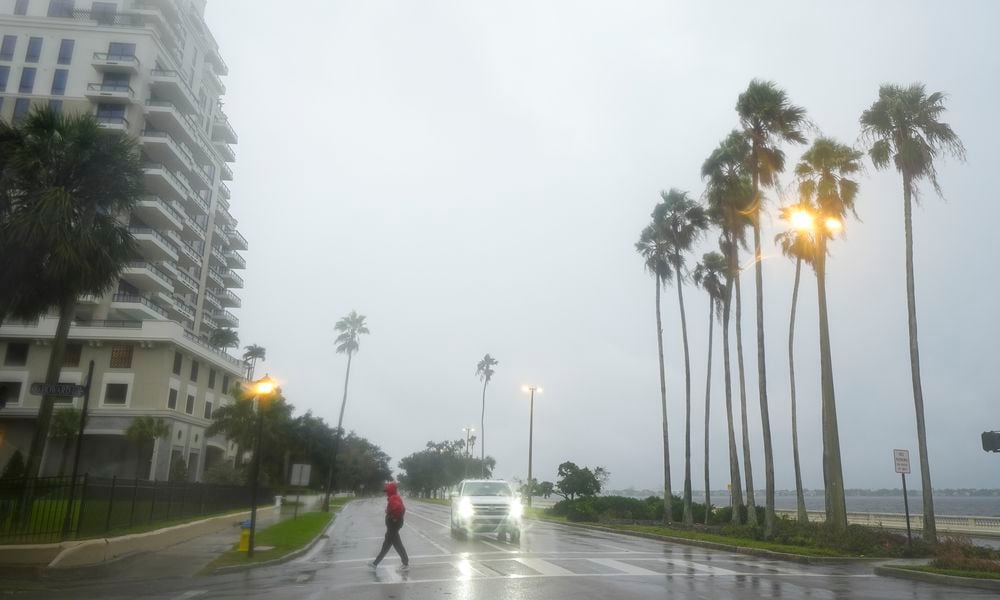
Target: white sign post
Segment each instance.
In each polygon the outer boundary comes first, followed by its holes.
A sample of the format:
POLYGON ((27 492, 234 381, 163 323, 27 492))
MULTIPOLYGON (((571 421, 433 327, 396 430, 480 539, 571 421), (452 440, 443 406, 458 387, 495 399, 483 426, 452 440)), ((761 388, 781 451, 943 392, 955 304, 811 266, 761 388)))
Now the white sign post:
MULTIPOLYGON (((304 487, 309 485, 311 474, 311 464, 293 464, 291 472, 290 485, 296 487, 304 487)), ((296 502, 293 514, 293 519, 297 519, 297 514, 300 501, 300 496, 297 490, 296 502)))
POLYGON ((908 544, 912 542, 909 507, 908 504, 908 494, 906 484, 906 474, 911 473, 909 451, 902 449, 895 449, 893 452, 895 468, 895 472, 901 475, 902 479, 902 483, 907 527, 908 544))

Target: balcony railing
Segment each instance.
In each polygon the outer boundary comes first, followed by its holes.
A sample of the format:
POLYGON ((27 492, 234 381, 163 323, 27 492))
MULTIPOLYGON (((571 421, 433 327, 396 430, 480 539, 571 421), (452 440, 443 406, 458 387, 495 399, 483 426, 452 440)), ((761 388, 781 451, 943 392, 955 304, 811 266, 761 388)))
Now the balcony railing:
POLYGON ((86 90, 90 91, 106 93, 127 93, 130 99, 135 97, 135 91, 127 84, 99 83, 89 83, 86 90))
POLYGON ((138 68, 141 64, 138 58, 134 55, 118 54, 95 52, 92 59, 96 62, 105 62, 120 63, 138 68))
POLYGON ((240 276, 230 269, 225 270, 225 276, 235 282, 236 285, 229 287, 235 287, 242 288, 244 285, 244 280, 240 276))
POLYGON ((221 350, 212 347, 208 344, 194 335, 184 331, 184 337, 190 341, 211 352, 225 359, 232 364, 242 369, 245 365, 242 361, 221 350))
POLYGON ((168 202, 157 196, 146 196, 140 201, 146 203, 152 203, 156 205, 180 223, 184 223, 185 216, 173 202, 168 202))
POLYGON ((166 319, 169 318, 168 314, 165 310, 146 298, 140 295, 124 293, 117 293, 112 297, 112 302, 116 303, 131 304, 139 304, 162 316, 166 319))
POLYGON ((177 272, 177 278, 186 284, 188 287, 196 292, 199 288, 198 282, 192 277, 183 271, 179 269, 177 272))
POLYGON ((171 281, 171 276, 152 263, 144 261, 131 261, 126 264, 126 268, 133 269, 145 269, 150 271, 163 280, 165 284, 169 285, 171 281))
POLYGON ((130 124, 125 116, 96 115, 96 119, 99 125, 108 126, 121 126, 128 130, 130 124))
POLYGON ((231 228, 227 228, 226 233, 230 238, 234 238, 240 242, 243 247, 248 247, 248 243, 246 239, 240 232, 235 229, 231 228))
POLYGON ((148 235, 160 242, 172 250, 175 255, 178 251, 178 249, 174 243, 156 230, 150 228, 134 227, 129 226, 129 231, 133 236, 140 235, 148 235))
POLYGON ((231 192, 229 187, 224 183, 220 183, 220 191, 223 197, 227 199, 231 199, 231 192))
POLYGON ((244 258, 235 251, 230 251, 225 253, 225 257, 228 265, 234 268, 246 269, 246 262, 244 258))

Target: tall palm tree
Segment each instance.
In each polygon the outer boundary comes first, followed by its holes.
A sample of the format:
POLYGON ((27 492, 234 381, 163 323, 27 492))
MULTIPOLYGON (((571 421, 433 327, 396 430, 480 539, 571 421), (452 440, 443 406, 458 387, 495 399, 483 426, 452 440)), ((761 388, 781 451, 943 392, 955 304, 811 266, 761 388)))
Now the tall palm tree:
POLYGON ((239 344, 239 338, 238 334, 235 330, 226 328, 220 328, 213 331, 209 338, 209 343, 212 347, 217 349, 237 347, 239 344))
POLYGON ((137 447, 135 478, 139 479, 142 473, 146 447, 151 444, 157 439, 168 438, 171 432, 170 427, 162 420, 147 416, 143 416, 134 419, 125 432, 125 437, 137 447))
POLYGON ((703 255, 702 261, 696 266, 692 277, 695 284, 705 290, 709 298, 708 355, 706 373, 704 446, 704 466, 705 512, 705 525, 709 524, 711 512, 710 458, 710 414, 713 346, 714 337, 713 332, 715 320, 722 321, 722 312, 725 290, 724 278, 727 267, 725 257, 715 251, 703 255))
POLYGON ((806 523, 808 519, 802 484, 797 425, 797 405, 794 360, 794 337, 797 306, 802 264, 812 265, 815 248, 814 240, 810 231, 805 231, 801 228, 813 221, 814 208, 809 202, 801 202, 784 207, 780 211, 781 219, 791 224, 790 229, 777 235, 774 240, 781 248, 784 255, 795 260, 795 274, 790 315, 788 350, 794 474, 795 478, 797 505, 797 518, 800 523, 806 523))
POLYGON ((486 389, 492 378, 495 372, 494 367, 498 365, 498 361, 488 353, 477 363, 476 374, 483 383, 482 401, 481 424, 479 442, 480 440, 481 460, 482 468, 481 473, 481 477, 485 478, 485 407, 486 389))
MULTIPOLYGON (((47 109, 33 111, 20 126, 0 125, 0 139, 7 140, 5 162, 0 179, 5 214, 0 225, 0 237, 7 246, 21 249, 21 273, 31 273, 32 290, 26 293, 17 286, 19 298, 31 297, 45 302, 36 306, 38 315, 57 307, 59 319, 52 345, 45 380, 49 384, 58 384, 70 325, 74 317, 77 297, 89 294, 102 295, 114 286, 128 260, 133 241, 127 227, 117 216, 128 213, 143 193, 143 175, 140 156, 136 143, 130 137, 103 132, 92 115, 63 115, 47 109)), ((35 434, 28 453, 27 476, 37 477, 56 398, 48 396, 42 398, 35 434)), ((15 306, 24 306, 15 299, 15 306)))
POLYGON ((777 175, 784 170, 785 157, 779 145, 788 142, 802 144, 806 141, 802 130, 806 123, 805 109, 791 104, 785 91, 777 87, 773 82, 753 79, 746 91, 739 96, 736 108, 743 130, 751 144, 749 167, 753 191, 753 202, 750 214, 754 234, 756 305, 756 321, 759 399, 764 443, 766 492, 765 536, 770 537, 773 532, 775 513, 775 481, 772 443, 767 395, 763 303, 762 247, 761 243, 762 187, 774 187, 777 183, 777 175))
POLYGON ((343 436, 343 420, 346 407, 349 379, 353 355, 360 349, 360 336, 370 334, 366 321, 366 317, 353 310, 335 324, 335 329, 338 333, 336 340, 336 353, 346 354, 348 358, 345 379, 343 397, 338 420, 334 449, 325 500, 323 506, 323 512, 329 511, 329 498, 333 490, 337 456, 340 441, 343 436))
MULTIPOLYGON (((711 219, 721 230, 720 249, 727 263, 723 309, 723 346, 725 383, 730 459, 730 482, 733 523, 739 523, 744 501, 733 421, 731 367, 729 333, 734 291, 739 282, 739 248, 746 245, 746 229, 749 225, 748 212, 752 199, 752 188, 745 168, 750 145, 743 133, 733 130, 716 148, 702 166, 702 176, 708 183, 705 194, 711 219)), ((749 518, 756 519, 753 507, 752 476, 749 455, 744 376, 742 366, 742 352, 741 335, 737 324, 737 351, 741 384, 741 398, 744 438, 743 446, 748 477, 747 504, 749 518)), ((739 299, 737 294, 737 322, 740 314, 739 299)))
POLYGON ((243 355, 243 360, 247 367, 247 380, 252 381, 254 377, 255 367, 258 360, 262 362, 266 361, 266 348, 255 344, 250 345, 245 347, 245 351, 243 355))
POLYGON ((655 308, 659 374, 662 416, 663 457, 664 473, 664 523, 670 525, 672 518, 672 492, 670 466, 668 422, 666 395, 666 382, 662 333, 661 302, 661 289, 673 274, 666 261, 666 245, 656 223, 651 223, 644 228, 640 235, 640 239, 635 245, 636 250, 644 260, 645 269, 654 277, 655 293, 655 308))
POLYGON ((62 439, 62 446, 58 476, 63 478, 73 443, 79 432, 81 415, 81 411, 72 407, 68 407, 54 412, 50 430, 52 439, 62 439))
POLYGON ((685 259, 694 244, 708 228, 709 220, 705 209, 699 204, 691 199, 687 193, 676 189, 661 193, 662 202, 655 207, 652 220, 659 225, 660 234, 666 245, 666 260, 673 273, 673 280, 676 284, 680 314, 685 368, 685 404, 686 408, 685 439, 685 473, 683 503, 683 522, 685 526, 693 526, 693 515, 691 509, 692 494, 691 473, 691 382, 689 350, 685 307, 683 293, 683 282, 686 276, 684 270, 685 259))
POLYGON ((935 161, 941 154, 948 154, 961 160, 965 158, 965 149, 960 139, 950 126, 939 119, 945 110, 945 94, 941 92, 927 93, 924 84, 916 83, 906 87, 891 85, 881 85, 878 99, 861 115, 862 135, 871 145, 869 154, 876 168, 881 170, 893 165, 903 177, 904 218, 906 260, 907 306, 911 376, 916 416, 924 514, 923 537, 929 541, 936 541, 936 525, 927 444, 919 354, 914 277, 912 210, 913 198, 918 194, 917 183, 926 179, 940 196, 941 190, 937 180, 935 161))
POLYGON ((813 233, 815 244, 813 267, 816 275, 819 306, 822 406, 824 471, 827 505, 827 523, 835 529, 847 531, 847 516, 835 396, 826 288, 826 261, 828 241, 843 230, 843 223, 848 212, 853 213, 859 185, 850 176, 860 172, 862 153, 828 138, 819 137, 803 155, 795 170, 800 198, 804 202, 816 205, 816 218, 813 233))

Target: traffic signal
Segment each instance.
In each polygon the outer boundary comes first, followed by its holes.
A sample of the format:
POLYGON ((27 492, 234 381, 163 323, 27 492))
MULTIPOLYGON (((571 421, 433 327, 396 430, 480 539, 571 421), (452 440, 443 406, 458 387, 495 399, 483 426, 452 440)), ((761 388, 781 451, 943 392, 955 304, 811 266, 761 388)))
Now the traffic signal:
POLYGON ((1000 432, 996 431, 982 433, 982 445, 985 452, 1000 452, 1000 432))

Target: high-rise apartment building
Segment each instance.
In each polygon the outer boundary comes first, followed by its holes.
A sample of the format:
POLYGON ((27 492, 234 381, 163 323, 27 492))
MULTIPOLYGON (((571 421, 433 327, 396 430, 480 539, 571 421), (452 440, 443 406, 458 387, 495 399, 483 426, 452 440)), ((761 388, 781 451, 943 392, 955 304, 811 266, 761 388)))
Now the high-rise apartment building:
MULTIPOLYGON (((35 106, 93 114, 109 134, 126 133, 140 142, 144 163, 146 195, 126 218, 135 240, 135 254, 114 290, 104 296, 79 299, 61 381, 82 384, 90 360, 96 361, 82 463, 91 474, 164 478, 183 460, 190 480, 200 480, 206 468, 233 457, 234 448, 221 439, 204 439, 213 410, 233 400, 228 395, 231 382, 244 377, 244 363, 208 343, 215 329, 239 327, 239 320, 231 311, 242 304, 238 294, 247 243, 230 211, 233 150, 238 138, 222 107, 227 67, 204 20, 205 0, 0 0, 0 118, 17 124, 35 106), (123 433, 137 416, 161 418, 170 426, 170 436, 156 441, 152 454, 129 442, 123 433)), ((17 449, 27 454, 41 398, 30 393, 31 383, 43 381, 56 322, 53 316, 30 323, 7 322, 0 327, 0 391, 8 402, 0 412, 0 470, 17 449)), ((67 439, 51 438, 43 461, 43 474, 58 474, 67 439)), ((80 406, 82 400, 65 398, 62 406, 80 406)))

